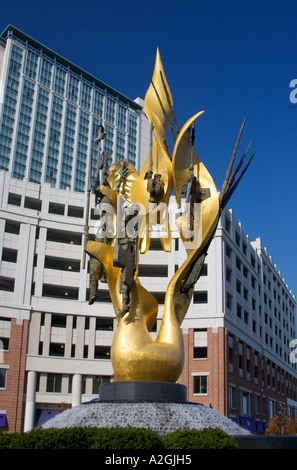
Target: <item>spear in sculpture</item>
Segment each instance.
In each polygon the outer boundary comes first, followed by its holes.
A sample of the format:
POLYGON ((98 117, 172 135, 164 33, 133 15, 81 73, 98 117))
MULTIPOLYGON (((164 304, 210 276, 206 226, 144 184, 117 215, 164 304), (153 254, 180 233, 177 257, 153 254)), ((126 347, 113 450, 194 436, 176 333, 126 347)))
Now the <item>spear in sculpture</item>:
MULTIPOLYGON (((90 201, 90 197, 92 181, 92 155, 90 152, 89 167, 87 187, 87 197, 85 218, 84 231, 84 245, 82 265, 82 269, 85 269, 86 265, 86 248, 89 237, 89 223, 90 201)), ((97 137, 94 142, 98 144, 97 170, 95 183, 95 187, 100 185, 100 171, 103 167, 101 147, 101 140, 103 140, 107 134, 102 124, 102 118, 100 118, 98 129, 99 132, 97 137)), ((96 205, 97 203, 97 195, 96 197, 96 205)))

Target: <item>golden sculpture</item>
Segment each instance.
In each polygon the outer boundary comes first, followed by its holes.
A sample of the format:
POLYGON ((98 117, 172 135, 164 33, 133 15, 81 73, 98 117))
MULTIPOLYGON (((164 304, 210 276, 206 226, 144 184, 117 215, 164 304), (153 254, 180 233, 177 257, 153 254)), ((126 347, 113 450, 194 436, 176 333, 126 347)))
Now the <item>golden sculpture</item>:
POLYGON ((182 372, 184 361, 183 339, 180 327, 190 304, 195 283, 199 276, 210 242, 214 235, 220 214, 249 164, 251 158, 236 182, 236 176, 246 156, 247 150, 237 168, 231 173, 243 127, 240 131, 220 195, 210 175, 194 150, 194 125, 201 112, 189 119, 179 132, 174 115, 172 96, 165 75, 158 49, 154 73, 144 101, 144 110, 152 128, 152 136, 150 153, 139 175, 131 163, 118 161, 109 168, 104 184, 97 187, 95 191, 99 198, 105 197, 112 208, 109 227, 108 244, 104 238, 88 241, 85 251, 94 259, 99 260, 96 266, 98 277, 107 281, 113 306, 118 319, 118 326, 111 346, 111 357, 115 381, 155 381, 176 382, 182 372), (156 222, 161 223, 166 234, 161 240, 163 250, 171 252, 171 234, 166 209, 174 186, 177 204, 180 208, 185 193, 186 209, 176 221, 181 239, 186 248, 187 258, 175 273, 167 287, 160 330, 155 341, 151 337, 150 332, 157 318, 158 304, 156 298, 141 285, 138 279, 138 268, 139 256, 149 250, 152 227, 156 222), (169 154, 166 132, 170 128, 174 141, 172 160, 169 154))

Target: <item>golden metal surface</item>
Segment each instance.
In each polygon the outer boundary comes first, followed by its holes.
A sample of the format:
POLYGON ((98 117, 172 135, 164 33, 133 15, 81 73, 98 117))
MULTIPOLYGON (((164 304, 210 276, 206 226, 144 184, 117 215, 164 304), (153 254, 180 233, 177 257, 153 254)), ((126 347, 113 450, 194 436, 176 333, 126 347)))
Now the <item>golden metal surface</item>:
POLYGON ((152 79, 144 100, 144 111, 148 119, 154 125, 154 133, 159 144, 163 147, 167 147, 166 133, 170 125, 170 123, 173 118, 173 102, 172 97, 165 75, 159 51, 158 47, 157 49, 154 72, 152 79), (170 103, 169 105, 168 99, 170 103))
MULTIPOLYGON (((111 356, 115 381, 163 381, 174 382, 179 378, 184 362, 184 354, 183 341, 180 327, 189 306, 194 288, 189 289, 187 301, 181 294, 181 285, 192 265, 211 238, 218 219, 219 207, 217 190, 210 175, 196 153, 192 153, 192 146, 190 138, 190 128, 201 112, 197 114, 187 121, 179 133, 176 140, 171 161, 168 151, 166 132, 173 117, 172 97, 166 80, 158 49, 152 82, 145 97, 144 110, 153 127, 156 138, 152 146, 152 172, 161 174, 164 185, 164 191, 155 211, 150 211, 146 174, 149 168, 149 156, 138 176, 134 167, 130 164, 117 193, 116 189, 119 179, 119 171, 124 162, 117 162, 111 166, 108 176, 109 188, 101 187, 101 191, 111 199, 114 211, 114 226, 117 218, 117 203, 116 196, 123 195, 128 202, 142 204, 144 211, 137 247, 144 254, 149 248, 152 221, 157 221, 156 212, 162 203, 167 206, 174 185, 177 203, 181 204, 182 190, 187 181, 190 162, 193 154, 194 173, 199 187, 209 189, 209 196, 198 206, 194 208, 194 217, 202 224, 197 230, 200 234, 191 241, 184 235, 185 219, 182 215, 178 222, 181 238, 186 247, 187 258, 171 279, 167 287, 161 326, 156 341, 152 339, 150 332, 156 320, 158 311, 158 303, 155 297, 142 286, 137 278, 138 266, 135 266, 135 275, 130 294, 131 309, 122 318, 118 318, 118 327, 112 343, 111 356)), ((122 309, 122 298, 120 292, 121 269, 113 265, 114 242, 110 246, 104 243, 88 241, 86 251, 101 261, 107 274, 107 280, 113 306, 116 313, 122 309)), ((171 251, 171 235, 169 227, 168 236, 161 242, 165 251, 171 251)), ((161 215, 161 223, 165 223, 165 218, 161 215)))

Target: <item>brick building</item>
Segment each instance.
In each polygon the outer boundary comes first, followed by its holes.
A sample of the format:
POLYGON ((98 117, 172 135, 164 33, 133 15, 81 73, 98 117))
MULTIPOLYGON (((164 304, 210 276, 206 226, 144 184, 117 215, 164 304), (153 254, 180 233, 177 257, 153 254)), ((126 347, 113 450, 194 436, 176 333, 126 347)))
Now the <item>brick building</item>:
POLYGON ((22 431, 23 421, 23 404, 25 389, 25 366, 27 347, 29 319, 0 317, 0 386, 0 407, 5 409, 0 409, 0 422, 2 428, 15 430, 18 432, 22 431))
POLYGON ((297 384, 296 363, 293 351, 296 335, 296 300, 259 239, 251 243, 235 219, 232 211, 224 210, 215 236, 206 259, 205 271, 196 286, 198 292, 194 298, 193 309, 186 317, 183 326, 185 349, 185 367, 179 382, 186 384, 188 388, 188 400, 211 406, 250 429, 262 432, 263 426, 276 412, 279 406, 288 406, 291 416, 296 416, 297 406, 297 384))

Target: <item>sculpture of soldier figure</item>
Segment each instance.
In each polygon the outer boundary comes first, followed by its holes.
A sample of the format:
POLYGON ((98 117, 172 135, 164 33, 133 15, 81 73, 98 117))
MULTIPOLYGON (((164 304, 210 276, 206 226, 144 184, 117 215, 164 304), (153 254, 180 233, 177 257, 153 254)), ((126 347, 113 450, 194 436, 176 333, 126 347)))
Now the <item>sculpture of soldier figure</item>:
MULTIPOLYGON (((98 187, 95 192, 100 201, 101 207, 101 212, 99 220, 97 226, 97 230, 95 234, 95 241, 96 241, 110 245, 113 241, 113 237, 111 231, 112 226, 113 222, 110 211, 106 210, 104 205, 108 204, 112 204, 111 200, 107 196, 102 194, 98 187)), ((105 269, 100 261, 96 258, 91 255, 90 256, 89 288, 90 288, 89 306, 90 304, 91 306, 98 297, 98 287, 99 281, 106 283, 107 282, 105 269)))
MULTIPOLYGON (((125 230, 125 238, 121 238, 117 239, 114 248, 114 255, 113 262, 114 266, 122 268, 120 283, 120 292, 122 295, 122 308, 117 315, 120 319, 122 317, 127 313, 128 313, 131 307, 130 300, 130 294, 134 279, 137 262, 137 236, 133 237, 125 230)), ((133 204, 125 210, 125 228, 126 230, 128 224, 139 212, 139 208, 138 204, 133 204)), ((138 234, 138 222, 136 222, 134 229, 134 233, 138 234)))
POLYGON ((164 184, 162 180, 161 179, 161 174, 155 174, 153 178, 153 173, 154 172, 150 171, 147 174, 147 191, 148 191, 150 195, 149 200, 150 203, 158 203, 162 194, 164 190, 164 184))
MULTIPOLYGON (((101 141, 105 138, 107 134, 102 124, 102 119, 100 119, 98 130, 98 135, 94 142, 98 145, 97 170, 95 182, 95 206, 102 204, 101 211, 96 234, 95 235, 95 240, 107 244, 111 244, 113 238, 108 236, 112 222, 109 219, 109 211, 105 211, 103 204, 111 204, 111 200, 100 191, 100 171, 103 170, 103 186, 110 186, 107 180, 108 170, 109 152, 105 153, 101 151, 101 141)), ((89 290, 90 288, 89 305, 92 305, 98 297, 98 285, 99 281, 107 283, 105 270, 101 262, 96 258, 90 255, 89 290)))

